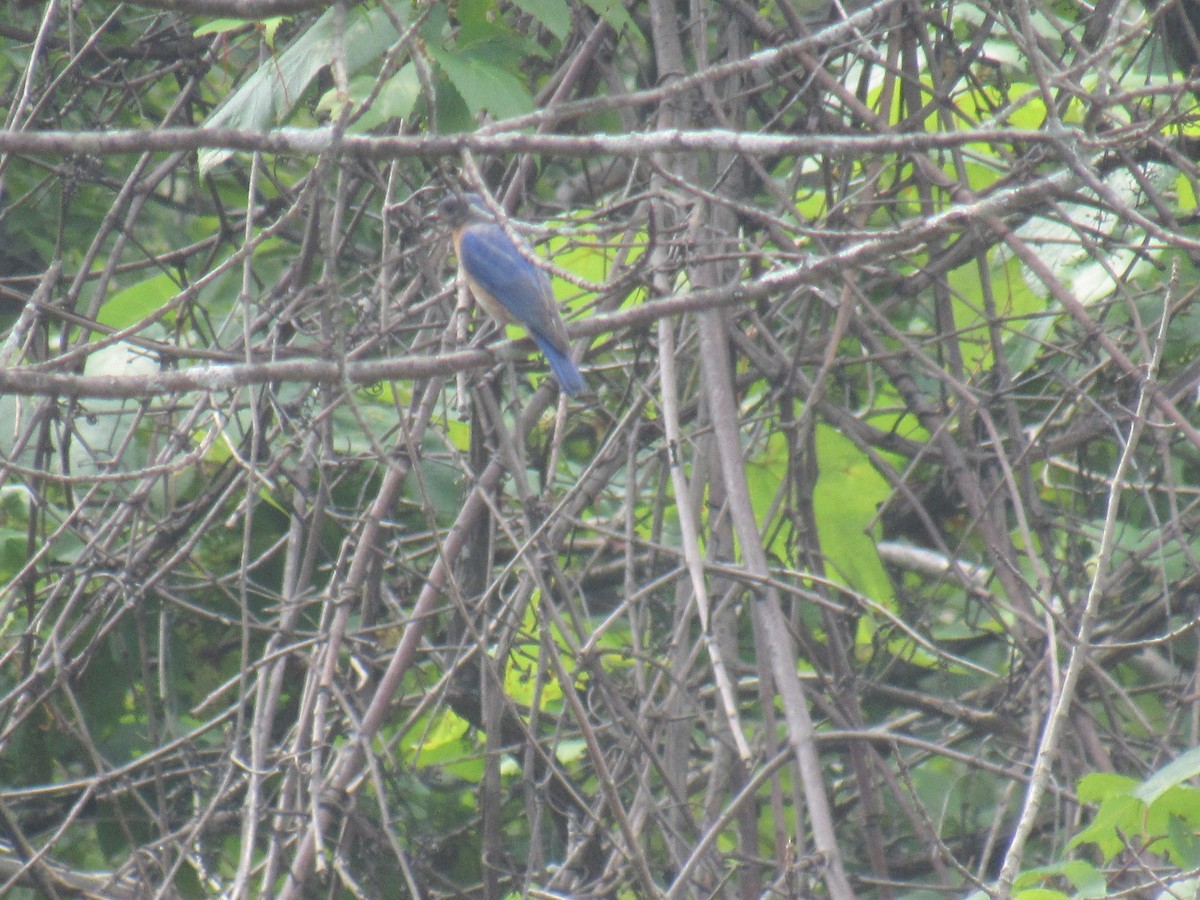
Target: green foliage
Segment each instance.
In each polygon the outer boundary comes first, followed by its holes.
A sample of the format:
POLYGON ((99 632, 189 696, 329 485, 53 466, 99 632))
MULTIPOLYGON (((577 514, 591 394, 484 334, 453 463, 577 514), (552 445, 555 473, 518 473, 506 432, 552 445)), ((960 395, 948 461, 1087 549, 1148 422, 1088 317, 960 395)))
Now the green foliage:
MULTIPOLYGON (((1148 861, 1147 853, 1164 858, 1177 873, 1200 868, 1200 791, 1183 784, 1200 773, 1200 751, 1193 748, 1142 781, 1113 773, 1093 772, 1079 779, 1079 801, 1097 807, 1090 823, 1072 838, 1066 849, 1094 847, 1108 870, 1103 870, 1084 859, 1069 859, 1024 871, 1016 882, 1016 897, 1104 898, 1120 892, 1110 881, 1114 861, 1124 854, 1139 858, 1144 866, 1148 861), (1048 885, 1065 880, 1074 890, 1070 893, 1050 889, 1048 885)), ((1161 896, 1188 896, 1194 889, 1194 879, 1181 881, 1169 875, 1161 880, 1167 892, 1161 896)))
POLYGON ((490 41, 474 44, 463 52, 458 48, 444 51, 431 46, 429 52, 447 78, 449 83, 462 99, 473 118, 486 111, 501 117, 514 117, 533 110, 533 101, 527 89, 518 78, 504 68, 502 62, 513 49, 503 41, 490 41))
POLYGON ((1073 838, 1070 846, 1095 845, 1107 863, 1120 852, 1144 847, 1151 853, 1166 856, 1172 864, 1184 870, 1200 867, 1200 790, 1182 784, 1200 773, 1200 750, 1192 749, 1142 782, 1113 774, 1095 773, 1081 779, 1079 787, 1080 802, 1099 804, 1093 823, 1073 838))
POLYGON ((421 766, 438 765, 450 766, 453 762, 473 759, 476 749, 473 742, 468 739, 469 723, 447 709, 431 717, 424 717, 414 725, 405 740, 410 763, 421 766))
POLYGON ((565 0, 515 0, 515 5, 531 15, 560 41, 564 40, 569 34, 571 23, 571 10, 565 0))
MULTIPOLYGON (((1049 784, 1080 786, 1042 805, 1010 893, 1019 898, 1134 896, 1193 888, 1200 861, 1195 632, 1200 468, 1194 391, 1200 323, 1191 88, 1170 74, 1133 8, 1099 29, 1086 6, 1035 2, 1021 23, 996 4, 917 4, 846 27, 821 4, 659 4, 610 0, 465 0, 355 4, 251 22, 89 2, 63 10, 13 4, 0 35, 8 149, 47 131, 238 129, 244 142, 339 125, 358 137, 330 154, 246 154, 210 137, 183 153, 112 152, 94 135, 70 153, 0 151, 0 373, 14 389, 0 394, 0 861, 17 879, 128 872, 133 895, 283 892, 306 838, 317 850, 302 894, 425 897, 514 892, 608 896, 829 895, 831 863, 809 833, 822 814, 795 758, 797 703, 804 702, 850 895, 924 897, 996 887, 1046 716, 1087 614, 1092 637, 1049 784), (551 281, 587 376, 588 395, 556 406, 542 356, 519 325, 492 331, 481 316, 457 314, 438 199, 479 179, 560 275, 551 281), (683 547, 674 471, 683 473, 699 531, 696 548, 683 547), (663 397, 660 310, 676 344, 677 396, 663 397), (743 464, 725 471, 714 433, 735 428, 743 464), (763 608, 778 595, 785 634, 764 634, 763 608), (117 393, 115 386, 176 378, 185 387, 117 393), (728 373, 704 355, 716 334, 732 355, 728 373), (390 158, 356 149, 378 136, 398 138, 390 158), (801 675, 802 702, 780 690, 789 666, 801 675), (1134 410, 1144 389, 1153 395, 1136 444, 1134 410), (241 380, 190 383, 181 377, 228 370, 241 380), (749 571, 750 543, 761 542, 769 571, 749 571), (407 376, 352 376, 364 361, 407 376), (678 130, 678 146, 643 149, 678 130), (24 868, 24 840, 44 868, 24 868), (1112 773, 1159 769, 1142 782, 1112 773)), ((54 881, 59 894, 121 895, 113 883, 54 881)))
POLYGON ((891 488, 865 455, 847 438, 828 426, 818 426, 814 440, 820 476, 813 488, 813 511, 822 550, 831 578, 887 607, 894 601, 894 590, 876 549, 878 509, 891 493, 891 488))
MULTIPOLYGON (((118 330, 126 329, 151 319, 159 319, 156 315, 179 291, 178 281, 166 273, 133 285, 116 293, 101 306, 96 318, 98 322, 118 330)), ((96 340, 104 335, 93 333, 92 339, 96 340)))
MULTIPOLYGON (((376 61, 399 36, 390 17, 380 8, 354 7, 345 17, 344 27, 340 28, 338 11, 331 8, 307 28, 283 51, 270 57, 233 93, 229 95, 207 123, 208 127, 256 130, 268 130, 282 123, 301 100, 317 75, 330 64, 335 55, 343 56, 348 70, 353 73, 376 61)), ((229 157, 229 152, 220 150, 201 151, 199 162, 201 174, 207 173, 229 157)))
POLYGON ((343 100, 336 89, 331 89, 324 94, 316 106, 316 114, 339 118, 345 105, 354 110, 364 108, 364 113, 351 121, 349 130, 358 133, 369 133, 392 121, 407 119, 416 109, 420 96, 420 85, 415 65, 407 64, 378 87, 376 76, 362 75, 351 78, 347 97, 343 100))

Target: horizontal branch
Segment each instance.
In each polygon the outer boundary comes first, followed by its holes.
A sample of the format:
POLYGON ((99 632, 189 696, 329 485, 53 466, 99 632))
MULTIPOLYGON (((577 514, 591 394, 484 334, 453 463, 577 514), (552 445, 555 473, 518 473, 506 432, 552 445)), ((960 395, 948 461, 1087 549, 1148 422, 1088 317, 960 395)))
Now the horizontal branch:
POLYGON ((138 375, 72 375, 20 368, 0 369, 0 393, 106 399, 133 399, 191 392, 218 392, 271 382, 346 383, 356 385, 372 384, 382 380, 450 375, 459 370, 488 363, 495 355, 481 349, 438 356, 406 357, 375 361, 347 363, 318 358, 239 364, 205 365, 138 375))
MULTIPOLYGON (((82 375, 50 372, 43 368, 18 367, 0 368, 0 394, 106 399, 141 399, 180 393, 225 391, 272 382, 300 382, 362 386, 384 381, 449 376, 457 372, 489 365, 512 351, 504 343, 489 347, 434 355, 397 357, 378 360, 347 362, 322 357, 253 363, 203 365, 138 375, 82 375)), ((808 278, 808 270, 790 269, 751 285, 695 292, 575 323, 570 332, 575 336, 593 336, 648 324, 660 318, 742 302, 791 284, 798 284, 808 278)))
MULTIPOLYGON (((84 376, 25 367, 0 368, 0 394, 122 399, 151 397, 186 392, 224 391, 276 381, 366 385, 385 380, 449 376, 460 371, 492 364, 506 350, 503 345, 444 354, 352 362, 320 358, 237 364, 204 365, 140 375, 84 376)), ((841 278, 845 268, 887 255, 898 255, 923 245, 932 238, 960 231, 965 224, 990 216, 1003 216, 1024 208, 1040 205, 1076 182, 1073 173, 1063 172, 951 207, 910 226, 883 231, 796 266, 776 269, 753 281, 686 293, 573 323, 569 331, 576 337, 591 337, 650 325, 662 318, 724 306, 746 305, 782 292, 841 278)))
POLYGON ((177 128, 100 132, 84 131, 0 132, 0 153, 67 156, 85 154, 105 156, 136 153, 194 151, 207 149, 315 156, 326 153, 362 159, 381 160, 415 157, 457 156, 464 150, 480 153, 528 153, 581 158, 607 156, 640 158, 663 153, 718 151, 754 156, 865 155, 875 153, 918 153, 976 143, 998 144, 1066 144, 1073 148, 1088 145, 1082 132, 1066 130, 1056 135, 1043 131, 996 128, 945 133, 905 133, 866 135, 841 135, 831 134, 781 135, 721 130, 666 130, 634 134, 559 135, 510 132, 403 136, 339 135, 330 127, 310 129, 284 128, 264 132, 222 128, 177 128))

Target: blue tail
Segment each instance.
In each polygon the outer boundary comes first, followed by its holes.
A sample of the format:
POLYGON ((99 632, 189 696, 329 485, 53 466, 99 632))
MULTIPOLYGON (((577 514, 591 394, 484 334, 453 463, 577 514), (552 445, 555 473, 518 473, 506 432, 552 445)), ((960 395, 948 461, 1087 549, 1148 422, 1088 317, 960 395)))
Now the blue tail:
POLYGON ((533 333, 534 339, 546 358, 555 377, 564 393, 572 397, 583 391, 586 385, 582 375, 570 357, 553 346, 540 335, 533 333))

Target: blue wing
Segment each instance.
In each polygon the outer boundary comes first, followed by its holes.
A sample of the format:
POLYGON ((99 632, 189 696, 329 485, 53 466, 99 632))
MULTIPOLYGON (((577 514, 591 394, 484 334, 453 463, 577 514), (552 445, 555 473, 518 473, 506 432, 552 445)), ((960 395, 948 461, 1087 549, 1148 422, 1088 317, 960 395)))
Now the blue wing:
POLYGON ((565 329, 546 273, 524 257, 501 227, 494 223, 477 223, 465 227, 456 241, 458 256, 479 301, 486 307, 500 306, 509 319, 516 321, 528 330, 545 356, 563 391, 572 396, 584 390, 585 381, 570 356, 570 348, 565 329))
POLYGON ((464 229, 459 244, 460 260, 468 276, 504 308, 511 318, 565 353, 568 348, 547 275, 521 254, 498 224, 475 224, 464 229))

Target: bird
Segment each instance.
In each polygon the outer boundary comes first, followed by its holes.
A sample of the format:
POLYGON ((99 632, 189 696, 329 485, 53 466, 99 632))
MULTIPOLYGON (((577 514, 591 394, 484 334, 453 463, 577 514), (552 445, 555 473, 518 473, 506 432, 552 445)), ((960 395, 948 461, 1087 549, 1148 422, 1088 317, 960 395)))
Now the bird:
POLYGON ((545 357, 563 393, 573 397, 585 389, 585 380, 571 357, 566 330, 546 272, 531 261, 532 251, 519 237, 520 248, 495 219, 478 193, 448 195, 438 205, 438 217, 452 229, 453 244, 464 279, 480 306, 502 326, 510 322, 518 324, 527 330, 545 357))

